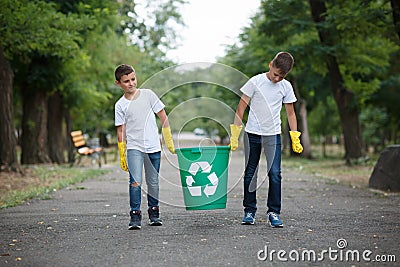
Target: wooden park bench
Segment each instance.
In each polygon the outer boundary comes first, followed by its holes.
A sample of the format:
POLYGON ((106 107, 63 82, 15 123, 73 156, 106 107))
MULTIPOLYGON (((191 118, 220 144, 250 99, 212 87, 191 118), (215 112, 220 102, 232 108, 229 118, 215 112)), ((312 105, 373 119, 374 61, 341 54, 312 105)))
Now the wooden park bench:
POLYGON ((100 145, 98 141, 97 144, 87 144, 85 139, 81 130, 77 130, 70 133, 71 135, 72 141, 76 149, 77 155, 71 165, 71 166, 75 164, 76 160, 79 165, 83 157, 87 156, 91 158, 92 159, 92 163, 93 165, 96 161, 98 162, 98 166, 101 167, 101 159, 103 156, 105 165, 106 163, 106 156, 105 151, 100 145))

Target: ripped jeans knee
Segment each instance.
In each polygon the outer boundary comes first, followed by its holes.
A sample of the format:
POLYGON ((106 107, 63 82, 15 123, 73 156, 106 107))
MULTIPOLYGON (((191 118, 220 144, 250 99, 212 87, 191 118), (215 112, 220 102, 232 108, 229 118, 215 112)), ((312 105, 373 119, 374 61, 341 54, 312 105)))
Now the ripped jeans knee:
POLYGON ((131 184, 130 182, 130 187, 139 187, 141 184, 138 182, 132 182, 131 184))

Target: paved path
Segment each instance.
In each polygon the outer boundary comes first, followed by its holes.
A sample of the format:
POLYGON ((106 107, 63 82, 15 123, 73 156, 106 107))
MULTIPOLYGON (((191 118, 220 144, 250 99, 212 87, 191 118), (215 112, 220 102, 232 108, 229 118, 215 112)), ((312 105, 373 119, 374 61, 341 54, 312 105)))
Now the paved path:
MULTIPOLYGON (((51 200, 34 201, 29 204, 0 211, 0 266, 282 266, 383 266, 375 260, 393 261, 395 256, 397 262, 386 263, 387 266, 400 266, 400 194, 386 196, 363 189, 355 189, 305 175, 293 170, 283 170, 283 205, 282 218, 286 226, 279 230, 268 226, 264 212, 267 183, 262 184, 258 192, 259 204, 256 226, 242 226, 242 184, 240 177, 243 170, 243 154, 235 151, 230 160, 228 205, 226 209, 206 211, 188 211, 184 209, 176 157, 171 155, 163 159, 161 170, 161 209, 164 225, 160 227, 151 227, 144 224, 140 231, 128 231, 128 191, 127 175, 115 166, 104 166, 113 170, 108 174, 56 192, 51 200), (318 262, 311 262, 314 257, 318 262), (361 261, 356 261, 358 255, 361 261)), ((262 171, 260 177, 266 176, 262 171)))

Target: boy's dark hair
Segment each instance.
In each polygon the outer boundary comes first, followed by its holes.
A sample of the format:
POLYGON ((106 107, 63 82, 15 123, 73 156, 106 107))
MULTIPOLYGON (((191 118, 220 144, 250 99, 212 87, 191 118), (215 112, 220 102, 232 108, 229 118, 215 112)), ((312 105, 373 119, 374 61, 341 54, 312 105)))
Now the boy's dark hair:
POLYGON ((120 81, 121 77, 125 75, 127 75, 133 72, 135 72, 134 68, 131 66, 126 64, 122 64, 118 66, 115 71, 115 79, 118 81, 120 81))
POLYGON ((279 69, 282 75, 285 75, 290 72, 292 68, 294 63, 294 59, 292 55, 290 53, 286 52, 279 52, 275 57, 272 62, 272 66, 279 69))

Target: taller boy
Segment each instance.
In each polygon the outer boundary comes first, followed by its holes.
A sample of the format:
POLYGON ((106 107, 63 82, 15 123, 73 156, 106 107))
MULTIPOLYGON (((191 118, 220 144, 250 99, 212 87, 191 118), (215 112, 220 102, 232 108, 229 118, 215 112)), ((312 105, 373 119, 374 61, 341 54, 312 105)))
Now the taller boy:
POLYGON ((171 153, 175 153, 175 151, 167 115, 164 109, 165 105, 160 100, 154 92, 148 89, 138 89, 135 70, 129 65, 124 64, 117 67, 115 71, 116 84, 123 90, 124 94, 115 104, 115 125, 117 128, 118 146, 120 154, 120 164, 122 169, 129 172, 130 221, 129 225, 129 229, 140 229, 142 216, 140 208, 141 202, 141 190, 143 167, 144 166, 146 178, 149 224, 155 226, 162 225, 162 221, 159 216, 159 182, 158 175, 160 167, 161 152, 161 148, 155 116, 156 113, 162 123, 162 133, 166 144, 171 153))
POLYGON ((297 121, 293 103, 297 101, 292 87, 289 81, 284 79, 291 70, 293 66, 294 62, 292 55, 286 52, 279 52, 269 64, 269 71, 252 77, 240 90, 243 93, 237 107, 234 122, 231 126, 231 136, 230 140, 231 150, 236 150, 238 146, 238 138, 242 129, 242 122, 244 111, 249 104, 250 108, 247 124, 246 122, 244 141, 245 154, 244 193, 243 205, 244 207, 244 217, 241 224, 254 224, 257 207, 256 193, 257 185, 257 176, 260 157, 262 148, 266 157, 269 182, 269 186, 267 204, 267 213, 270 225, 274 227, 284 227, 280 218, 281 206, 281 125, 280 111, 284 103, 287 115, 290 129, 290 134, 292 141, 292 148, 294 152, 301 153, 303 149, 299 141, 300 134, 297 130, 297 121))

